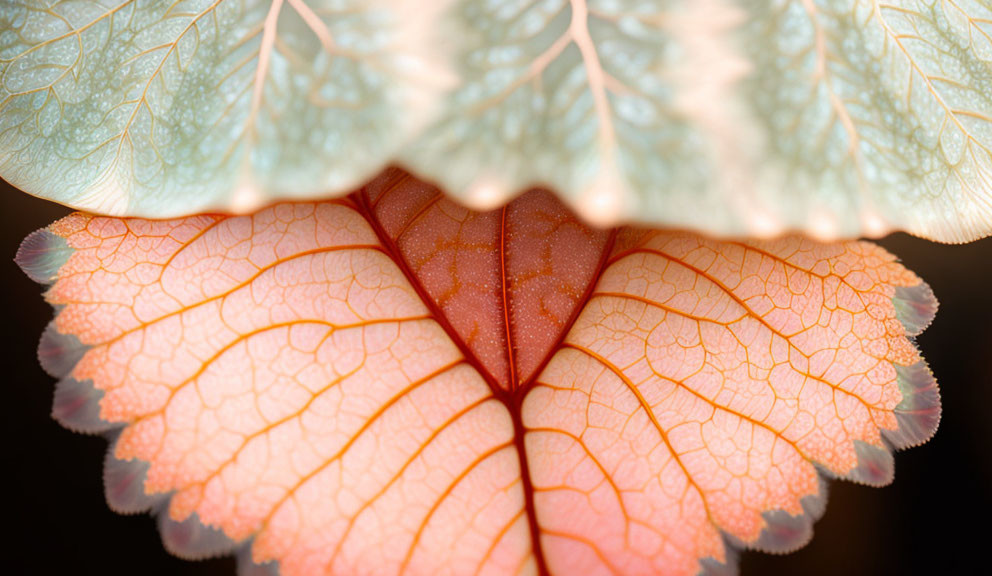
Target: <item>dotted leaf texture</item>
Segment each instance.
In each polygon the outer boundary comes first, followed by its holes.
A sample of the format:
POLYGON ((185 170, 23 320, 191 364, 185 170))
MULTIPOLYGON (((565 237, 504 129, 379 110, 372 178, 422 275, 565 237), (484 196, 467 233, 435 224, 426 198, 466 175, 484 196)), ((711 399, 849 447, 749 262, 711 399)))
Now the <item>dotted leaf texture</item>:
POLYGON ((735 574, 738 548, 785 552, 806 544, 826 502, 827 477, 881 486, 893 480, 893 451, 925 442, 936 429, 941 409, 936 383, 911 339, 928 325, 937 306, 927 286, 877 245, 860 241, 826 244, 800 237, 748 242, 718 241, 690 233, 628 228, 588 229, 550 193, 534 189, 494 212, 472 212, 405 173, 392 169, 348 197, 320 202, 281 203, 244 217, 203 215, 169 220, 121 219, 76 213, 26 238, 16 259, 31 278, 51 285, 44 296, 58 311, 40 343, 39 358, 58 379, 53 414, 66 427, 111 438, 105 469, 106 498, 115 511, 156 513, 165 547, 191 559, 236 552, 241 574, 524 575, 735 574))
POLYGON ((25 191, 88 211, 118 216, 176 217, 214 210, 247 213, 276 200, 343 197, 390 164, 405 166, 477 210, 495 208, 531 185, 549 187, 586 220, 606 226, 634 222, 727 236, 772 236, 792 229, 824 239, 880 235, 899 229, 940 241, 967 241, 992 233, 992 6, 985 0, 443 0, 434 2, 360 0, 1 0, 0 16, 0 175, 25 191))

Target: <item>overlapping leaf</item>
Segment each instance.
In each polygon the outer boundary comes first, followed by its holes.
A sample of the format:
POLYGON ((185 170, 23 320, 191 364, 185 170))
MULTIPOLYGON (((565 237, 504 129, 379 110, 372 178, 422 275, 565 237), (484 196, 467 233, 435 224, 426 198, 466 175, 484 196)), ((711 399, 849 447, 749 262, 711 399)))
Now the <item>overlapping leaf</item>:
POLYGON ((29 192, 83 209, 118 215, 182 216, 213 209, 247 211, 276 198, 322 198, 346 194, 388 163, 403 163, 476 208, 496 206, 535 183, 550 187, 586 218, 602 223, 637 221, 725 235, 767 235, 794 228, 824 237, 878 235, 897 228, 944 241, 970 240, 992 232, 992 80, 992 10, 985 1, 753 0, 602 1, 598 0, 394 2, 314 0, 55 1, 2 0, 0 12, 0 175, 29 192))
POLYGON ((936 427, 940 407, 935 382, 909 338, 928 324, 936 305, 925 284, 878 247, 867 243, 820 244, 799 238, 751 243, 713 241, 693 234, 621 229, 606 233, 585 228, 548 193, 530 192, 498 212, 472 213, 404 174, 390 171, 361 192, 333 202, 280 204, 243 217, 202 216, 164 221, 73 215, 26 239, 17 259, 34 279, 53 283, 45 297, 60 310, 39 347, 44 367, 60 378, 53 412, 68 428, 114 434, 106 472, 108 501, 119 511, 158 511, 165 545, 176 554, 197 557, 241 550, 243 571, 266 566, 283 574, 690 574, 734 566, 734 546, 784 552, 805 543, 824 504, 824 475, 880 485, 892 479, 892 450, 925 441, 936 427))
POLYGON ((415 69, 416 53, 397 26, 415 24, 419 15, 405 13, 398 3, 358 1, 347 2, 288 0, 188 0, 164 2, 129 0, 50 1, 4 0, 0 8, 0 173, 12 183, 32 193, 90 211, 151 216, 195 214, 208 208, 253 209, 270 198, 315 197, 354 188, 374 174, 426 116, 424 90, 430 90, 432 71, 415 69))

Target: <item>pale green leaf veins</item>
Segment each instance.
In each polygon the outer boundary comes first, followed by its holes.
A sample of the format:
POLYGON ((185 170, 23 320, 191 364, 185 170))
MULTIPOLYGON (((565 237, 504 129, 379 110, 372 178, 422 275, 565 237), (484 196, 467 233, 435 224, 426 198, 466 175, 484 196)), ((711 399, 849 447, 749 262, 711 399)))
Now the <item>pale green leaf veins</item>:
POLYGON ((31 193, 90 211, 160 217, 212 210, 248 210, 280 198, 345 195, 388 164, 401 164, 476 207, 494 207, 526 187, 547 185, 593 222, 635 221, 713 233, 767 235, 794 228, 825 237, 881 234, 897 229, 952 242, 992 234, 992 0, 583 0, 72 0, 0 0, 0 176, 31 193))

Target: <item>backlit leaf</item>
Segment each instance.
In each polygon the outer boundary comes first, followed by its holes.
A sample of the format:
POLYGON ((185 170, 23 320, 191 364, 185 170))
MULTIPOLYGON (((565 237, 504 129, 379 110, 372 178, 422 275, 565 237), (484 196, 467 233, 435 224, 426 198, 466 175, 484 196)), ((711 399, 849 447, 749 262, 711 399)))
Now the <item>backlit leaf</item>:
POLYGON ((531 185, 547 186, 589 221, 610 225, 632 221, 722 235, 770 235, 794 228, 825 238, 881 235, 897 229, 945 241, 969 240, 992 233, 992 8, 986 0, 939 2, 924 0, 627 0, 446 0, 442 2, 329 0, 186 0, 174 2, 0 0, 0 175, 28 192, 90 211, 149 217, 183 216, 214 209, 246 213, 273 199, 342 197, 389 163, 403 164, 476 209, 494 208, 531 185))
POLYGON ((59 311, 39 346, 44 367, 59 379, 53 414, 68 428, 112 435, 105 476, 109 504, 122 512, 157 512, 165 545, 176 554, 194 558, 239 551, 243 572, 264 567, 285 574, 688 574, 735 568, 734 548, 788 551, 804 544, 825 503, 825 476, 881 485, 893 478, 892 450, 925 442, 936 428, 940 410, 936 384, 910 339, 928 324, 937 305, 925 284, 880 248, 865 242, 822 244, 795 236, 769 242, 716 241, 692 234, 621 228, 606 232, 586 228, 550 194, 532 190, 494 213, 472 213, 400 171, 389 171, 359 192, 332 202, 279 204, 245 217, 200 216, 164 221, 72 215, 27 238, 17 258, 31 278, 52 284, 45 296, 59 311))

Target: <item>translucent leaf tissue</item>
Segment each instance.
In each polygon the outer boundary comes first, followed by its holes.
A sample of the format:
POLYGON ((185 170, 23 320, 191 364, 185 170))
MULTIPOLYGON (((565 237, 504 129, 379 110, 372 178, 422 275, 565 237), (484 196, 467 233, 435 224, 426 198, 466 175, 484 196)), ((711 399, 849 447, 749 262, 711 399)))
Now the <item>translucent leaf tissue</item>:
POLYGON ((57 311, 39 346, 40 363, 57 381, 52 415, 68 429, 108 436, 105 485, 108 504, 118 512, 153 512, 167 550, 191 559, 236 553, 241 574, 434 575, 735 574, 739 549, 786 553, 806 544, 826 506, 828 478, 881 486, 893 480, 895 451, 927 442, 941 419, 938 385, 913 340, 931 323, 938 305, 927 284, 879 246, 859 239, 901 230, 939 241, 964 242, 992 234, 992 7, 986 1, 754 0, 349 1, 345 0, 0 0, 0 176, 24 191, 80 210, 25 238, 15 259, 57 311))

